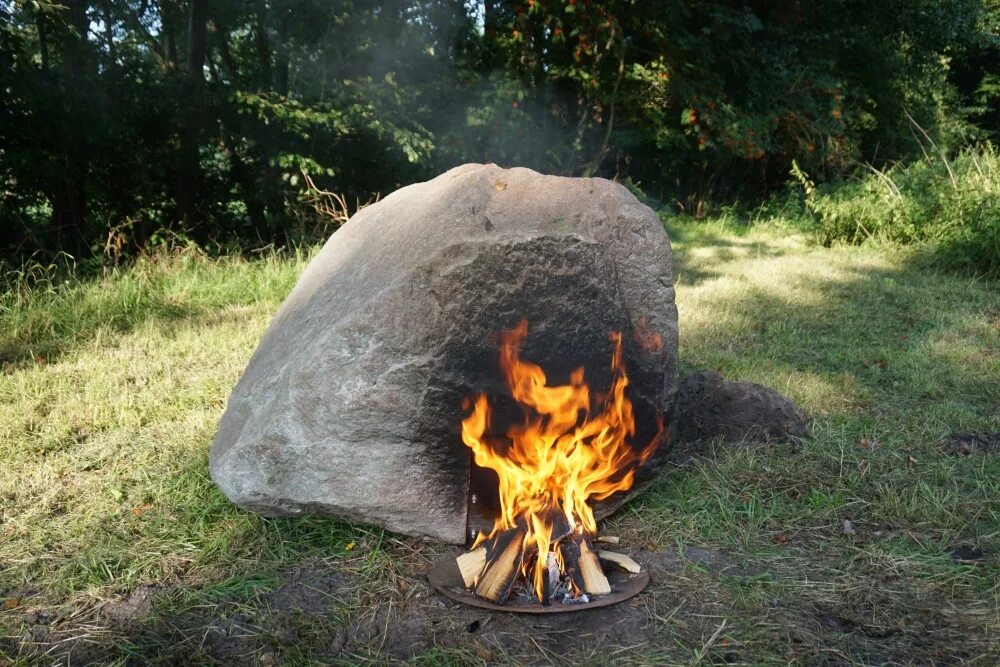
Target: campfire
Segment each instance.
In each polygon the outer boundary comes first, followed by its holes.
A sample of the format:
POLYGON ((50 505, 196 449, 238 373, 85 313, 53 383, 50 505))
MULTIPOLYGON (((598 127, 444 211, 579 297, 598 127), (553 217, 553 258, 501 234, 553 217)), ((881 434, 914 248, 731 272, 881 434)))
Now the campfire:
POLYGON ((568 385, 550 386, 544 369, 520 357, 520 349, 529 329, 525 320, 501 337, 499 367, 508 388, 524 417, 498 435, 492 425, 493 412, 488 398, 481 394, 466 401, 467 415, 462 423, 462 440, 472 451, 476 466, 494 471, 498 479, 499 509, 491 531, 478 534, 471 550, 455 559, 466 589, 482 600, 499 606, 511 601, 540 605, 584 605, 613 593, 605 565, 638 575, 641 567, 630 557, 596 548, 598 542, 617 542, 617 538, 599 537, 592 503, 632 488, 635 470, 653 454, 659 438, 640 448, 631 441, 636 431, 632 405, 625 392, 629 382, 623 360, 621 332, 609 335, 611 382, 606 392, 596 392, 586 383, 583 367, 571 372, 568 385))

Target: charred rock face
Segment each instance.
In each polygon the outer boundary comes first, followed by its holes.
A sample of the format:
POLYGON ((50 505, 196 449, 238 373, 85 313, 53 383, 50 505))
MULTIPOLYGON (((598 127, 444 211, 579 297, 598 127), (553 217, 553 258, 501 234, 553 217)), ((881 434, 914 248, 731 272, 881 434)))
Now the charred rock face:
MULTIPOLYGON (((637 426, 635 446, 644 446, 657 434, 657 416, 669 414, 676 383, 677 316, 674 305, 669 242, 656 215, 619 185, 600 179, 546 177, 525 169, 504 170, 492 165, 465 165, 426 183, 405 188, 363 211, 330 238, 279 311, 231 397, 210 455, 211 476, 231 500, 242 506, 271 516, 315 512, 375 524, 399 532, 464 543, 471 455, 460 439, 463 398, 486 392, 495 408, 495 424, 521 418, 497 369, 497 335, 525 317, 530 325, 521 356, 544 367, 552 384, 561 384, 581 365, 594 392, 606 390, 610 382, 611 332, 620 331, 637 426)), ((632 494, 649 482, 667 458, 665 445, 639 469, 632 494)), ((598 515, 610 513, 628 497, 624 493, 605 502, 598 515)))

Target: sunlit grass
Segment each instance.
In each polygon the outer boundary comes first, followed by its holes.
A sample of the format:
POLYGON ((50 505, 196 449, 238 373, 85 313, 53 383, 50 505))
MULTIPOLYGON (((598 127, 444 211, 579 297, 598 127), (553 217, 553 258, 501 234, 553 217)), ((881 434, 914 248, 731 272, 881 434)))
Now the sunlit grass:
MULTIPOLYGON (((0 346, 8 351, 0 383, 0 516, 3 527, 0 556, 7 585, 41 585, 53 595, 79 592, 96 596, 107 586, 132 588, 142 581, 198 576, 205 569, 209 580, 242 561, 258 562, 287 557, 287 553, 270 554, 258 543, 266 531, 311 533, 303 523, 271 522, 234 510, 208 479, 206 455, 228 392, 236 381, 271 316, 305 264, 305 257, 271 257, 257 261, 160 258, 99 280, 44 287, 36 298, 7 296, 0 346)), ((275 548, 296 551, 294 540, 278 539, 275 548)), ((332 522, 323 522, 319 532, 342 535, 332 522)), ((315 547, 331 544, 324 538, 315 547)))
MULTIPOLYGON (((916 640, 931 626, 963 638, 973 658, 1000 629, 996 598, 1000 544, 1000 466, 995 455, 953 456, 940 445, 951 432, 1000 431, 1000 297, 994 284, 921 269, 909 256, 874 247, 820 248, 790 230, 680 221, 670 226, 675 248, 682 370, 713 368, 734 379, 764 383, 793 398, 809 416, 813 438, 796 445, 712 446, 713 456, 685 471, 670 471, 608 525, 628 543, 678 552, 699 546, 720 551, 737 570, 692 566, 659 582, 653 593, 674 608, 676 596, 728 616, 729 623, 710 646, 716 620, 708 629, 665 624, 673 639, 620 654, 624 663, 689 660, 727 646, 751 662, 782 662, 791 646, 820 640, 815 619, 832 615, 892 635, 882 650, 924 661, 957 656, 954 641, 934 637, 925 653, 916 640), (984 554, 974 565, 950 556, 956 544, 984 554), (782 632, 760 629, 759 617, 773 615, 782 632)), ((98 279, 11 286, 0 299, 0 598, 31 597, 20 604, 74 616, 151 582, 178 587, 159 600, 154 614, 179 617, 240 608, 280 582, 280 571, 310 558, 338 564, 362 579, 365 589, 322 619, 297 621, 317 638, 402 595, 397 585, 409 572, 408 552, 383 532, 323 519, 268 520, 236 509, 208 479, 207 452, 225 402, 269 320, 307 262, 303 255, 211 260, 199 255, 151 258, 98 279)), ((192 644, 170 649, 172 638, 116 638, 121 656, 183 655, 192 644)), ((451 647, 422 653, 419 662, 436 664, 475 659, 477 650, 451 647)), ((860 640, 847 632, 822 638, 830 651, 862 656, 860 640)), ((20 617, 0 615, 0 636, 21 637, 20 617)), ((290 654, 307 661, 311 645, 306 641, 290 654)))
MULTIPOLYGON (((710 459, 663 478, 634 505, 633 516, 615 520, 615 528, 637 531, 636 539, 662 544, 723 545, 741 566, 779 577, 774 599, 795 590, 791 624, 809 620, 811 614, 868 615, 903 656, 920 640, 898 628, 919 616, 967 639, 971 656, 988 645, 1000 626, 996 597, 996 554, 1000 552, 1000 464, 994 456, 961 458, 948 453, 941 444, 950 433, 1000 431, 1000 295, 992 284, 914 267, 908 257, 873 248, 816 248, 804 238, 758 227, 734 236, 710 224, 685 223, 674 229, 678 271, 677 298, 681 315, 680 355, 684 369, 715 368, 731 378, 762 383, 791 396, 811 418, 812 438, 798 445, 716 446, 710 459), (949 550, 964 543, 990 555, 984 565, 956 562, 949 550), (859 597, 849 591, 879 591, 859 597)), ((767 607, 767 579, 740 579, 725 584, 719 598, 749 611, 767 607)), ((849 653, 860 641, 849 637, 839 647, 849 653)))

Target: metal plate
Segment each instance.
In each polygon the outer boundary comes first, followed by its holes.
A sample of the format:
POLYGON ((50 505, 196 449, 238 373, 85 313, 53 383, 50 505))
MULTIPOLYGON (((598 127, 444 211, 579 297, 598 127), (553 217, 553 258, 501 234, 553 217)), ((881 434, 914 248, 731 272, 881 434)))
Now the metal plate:
POLYGON ((619 603, 633 597, 642 591, 649 584, 650 578, 648 571, 643 571, 638 574, 631 574, 616 567, 606 574, 612 589, 610 594, 600 596, 582 604, 566 604, 555 602, 549 606, 544 606, 538 603, 518 600, 510 600, 501 606, 478 597, 464 587, 453 558, 448 558, 437 563, 428 575, 428 580, 437 592, 454 601, 488 610, 515 613, 538 614, 567 613, 600 608, 619 603))

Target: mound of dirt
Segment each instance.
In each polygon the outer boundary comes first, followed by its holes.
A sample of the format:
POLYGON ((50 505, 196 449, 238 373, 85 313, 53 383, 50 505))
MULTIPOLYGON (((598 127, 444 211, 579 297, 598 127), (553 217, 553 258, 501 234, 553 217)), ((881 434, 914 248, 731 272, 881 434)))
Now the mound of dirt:
POLYGON ((719 372, 708 370, 700 370, 684 378, 679 386, 671 422, 671 440, 673 444, 675 461, 682 461, 703 452, 705 443, 715 440, 732 443, 779 441, 793 441, 808 436, 809 432, 805 417, 793 401, 774 390, 755 383, 726 381, 719 372))

